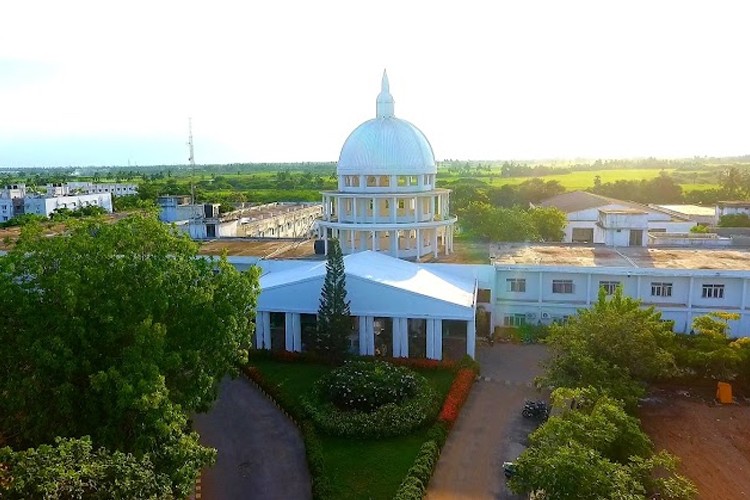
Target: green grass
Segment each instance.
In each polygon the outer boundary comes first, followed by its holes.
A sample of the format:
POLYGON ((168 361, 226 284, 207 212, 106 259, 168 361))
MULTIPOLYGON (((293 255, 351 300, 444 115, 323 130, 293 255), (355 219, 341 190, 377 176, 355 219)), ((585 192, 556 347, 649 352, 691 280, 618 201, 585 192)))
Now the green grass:
MULTIPOLYGON (((320 434, 327 471, 330 477, 335 499, 388 499, 392 498, 414 460, 421 445, 426 439, 426 428, 405 436, 383 439, 355 440, 324 435, 320 434)), ((309 394, 316 380, 329 371, 331 367, 306 363, 282 362, 269 359, 250 360, 268 380, 279 385, 282 390, 298 399, 303 396, 309 394)), ((432 385, 444 400, 454 377, 454 372, 443 370, 418 370, 432 385)))
MULTIPOLYGON (((620 180, 648 180, 659 177, 661 170, 657 169, 601 169, 603 170, 580 171, 563 174, 548 175, 538 177, 546 181, 557 180, 567 191, 582 190, 593 187, 595 178, 598 174, 602 183, 613 182, 620 180)), ((534 178, 530 177, 500 177, 499 172, 493 172, 493 176, 472 177, 493 186, 501 186, 507 184, 516 185, 534 178)), ((690 183, 680 183, 684 190, 689 191, 697 189, 706 189, 719 187, 715 184, 702 182, 698 184, 690 183)), ((438 180, 452 183, 465 178, 450 174, 446 171, 439 171, 438 180)), ((673 169, 664 169, 671 174, 677 172, 673 169)))

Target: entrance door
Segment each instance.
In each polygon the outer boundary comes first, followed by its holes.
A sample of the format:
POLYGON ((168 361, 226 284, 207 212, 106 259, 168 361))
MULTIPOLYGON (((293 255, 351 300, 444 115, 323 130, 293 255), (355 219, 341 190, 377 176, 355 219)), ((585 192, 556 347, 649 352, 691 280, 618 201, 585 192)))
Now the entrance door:
POLYGON ((629 246, 642 246, 643 238, 643 230, 630 230, 629 241, 629 246))
POLYGON ((594 228, 572 228, 572 243, 593 243, 594 235, 594 228))

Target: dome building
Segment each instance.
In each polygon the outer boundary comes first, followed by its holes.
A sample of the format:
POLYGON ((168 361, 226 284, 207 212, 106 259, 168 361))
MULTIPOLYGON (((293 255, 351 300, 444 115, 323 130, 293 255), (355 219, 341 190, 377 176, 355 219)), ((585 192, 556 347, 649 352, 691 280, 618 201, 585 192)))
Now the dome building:
POLYGON ((450 190, 435 188, 437 169, 431 145, 423 133, 415 125, 394 116, 394 100, 390 93, 387 73, 383 72, 381 91, 376 100, 376 117, 361 124, 347 138, 342 148, 337 166, 338 190, 322 192, 324 213, 318 227, 319 237, 324 240, 326 254, 329 238, 338 238, 344 254, 372 250, 400 258, 417 260, 430 254, 434 257, 451 254, 453 246, 453 233, 456 217, 450 214, 450 190))

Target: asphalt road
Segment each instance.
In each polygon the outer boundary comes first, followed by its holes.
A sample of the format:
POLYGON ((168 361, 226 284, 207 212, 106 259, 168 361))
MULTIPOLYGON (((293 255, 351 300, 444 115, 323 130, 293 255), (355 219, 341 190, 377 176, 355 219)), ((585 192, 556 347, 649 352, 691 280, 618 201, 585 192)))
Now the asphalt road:
POLYGON ((451 500, 522 499, 526 497, 513 495, 506 487, 501 468, 503 461, 515 459, 525 448, 528 434, 537 426, 537 421, 523 418, 520 413, 525 399, 538 399, 542 396, 534 389, 533 378, 541 373, 539 362, 546 357, 546 347, 538 345, 497 344, 491 347, 483 347, 477 352, 482 368, 482 379, 477 381, 444 448, 427 491, 427 500, 451 500))
POLYGON ((215 466, 203 472, 201 488, 202 499, 215 500, 251 500, 255 499, 272 500, 306 500, 311 498, 311 484, 301 434, 294 424, 250 382, 243 378, 233 380, 225 379, 221 384, 219 396, 214 406, 208 413, 194 415, 193 420, 195 429, 200 435, 202 444, 216 448, 219 452, 215 466))

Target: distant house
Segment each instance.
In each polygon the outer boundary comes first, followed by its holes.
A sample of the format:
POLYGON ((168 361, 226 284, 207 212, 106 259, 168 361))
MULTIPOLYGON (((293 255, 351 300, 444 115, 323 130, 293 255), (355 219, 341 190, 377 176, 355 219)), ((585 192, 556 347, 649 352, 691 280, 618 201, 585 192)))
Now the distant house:
POLYGON ((719 201, 716 206, 716 216, 717 222, 723 215, 737 215, 742 214, 750 216, 750 202, 746 201, 719 201))
POLYGON ((563 242, 572 243, 603 244, 609 246, 646 246, 648 241, 647 234, 651 232, 686 233, 697 223, 687 216, 653 206, 621 200, 583 191, 577 191, 559 195, 543 201, 538 206, 558 208, 566 214, 567 223, 563 242))

